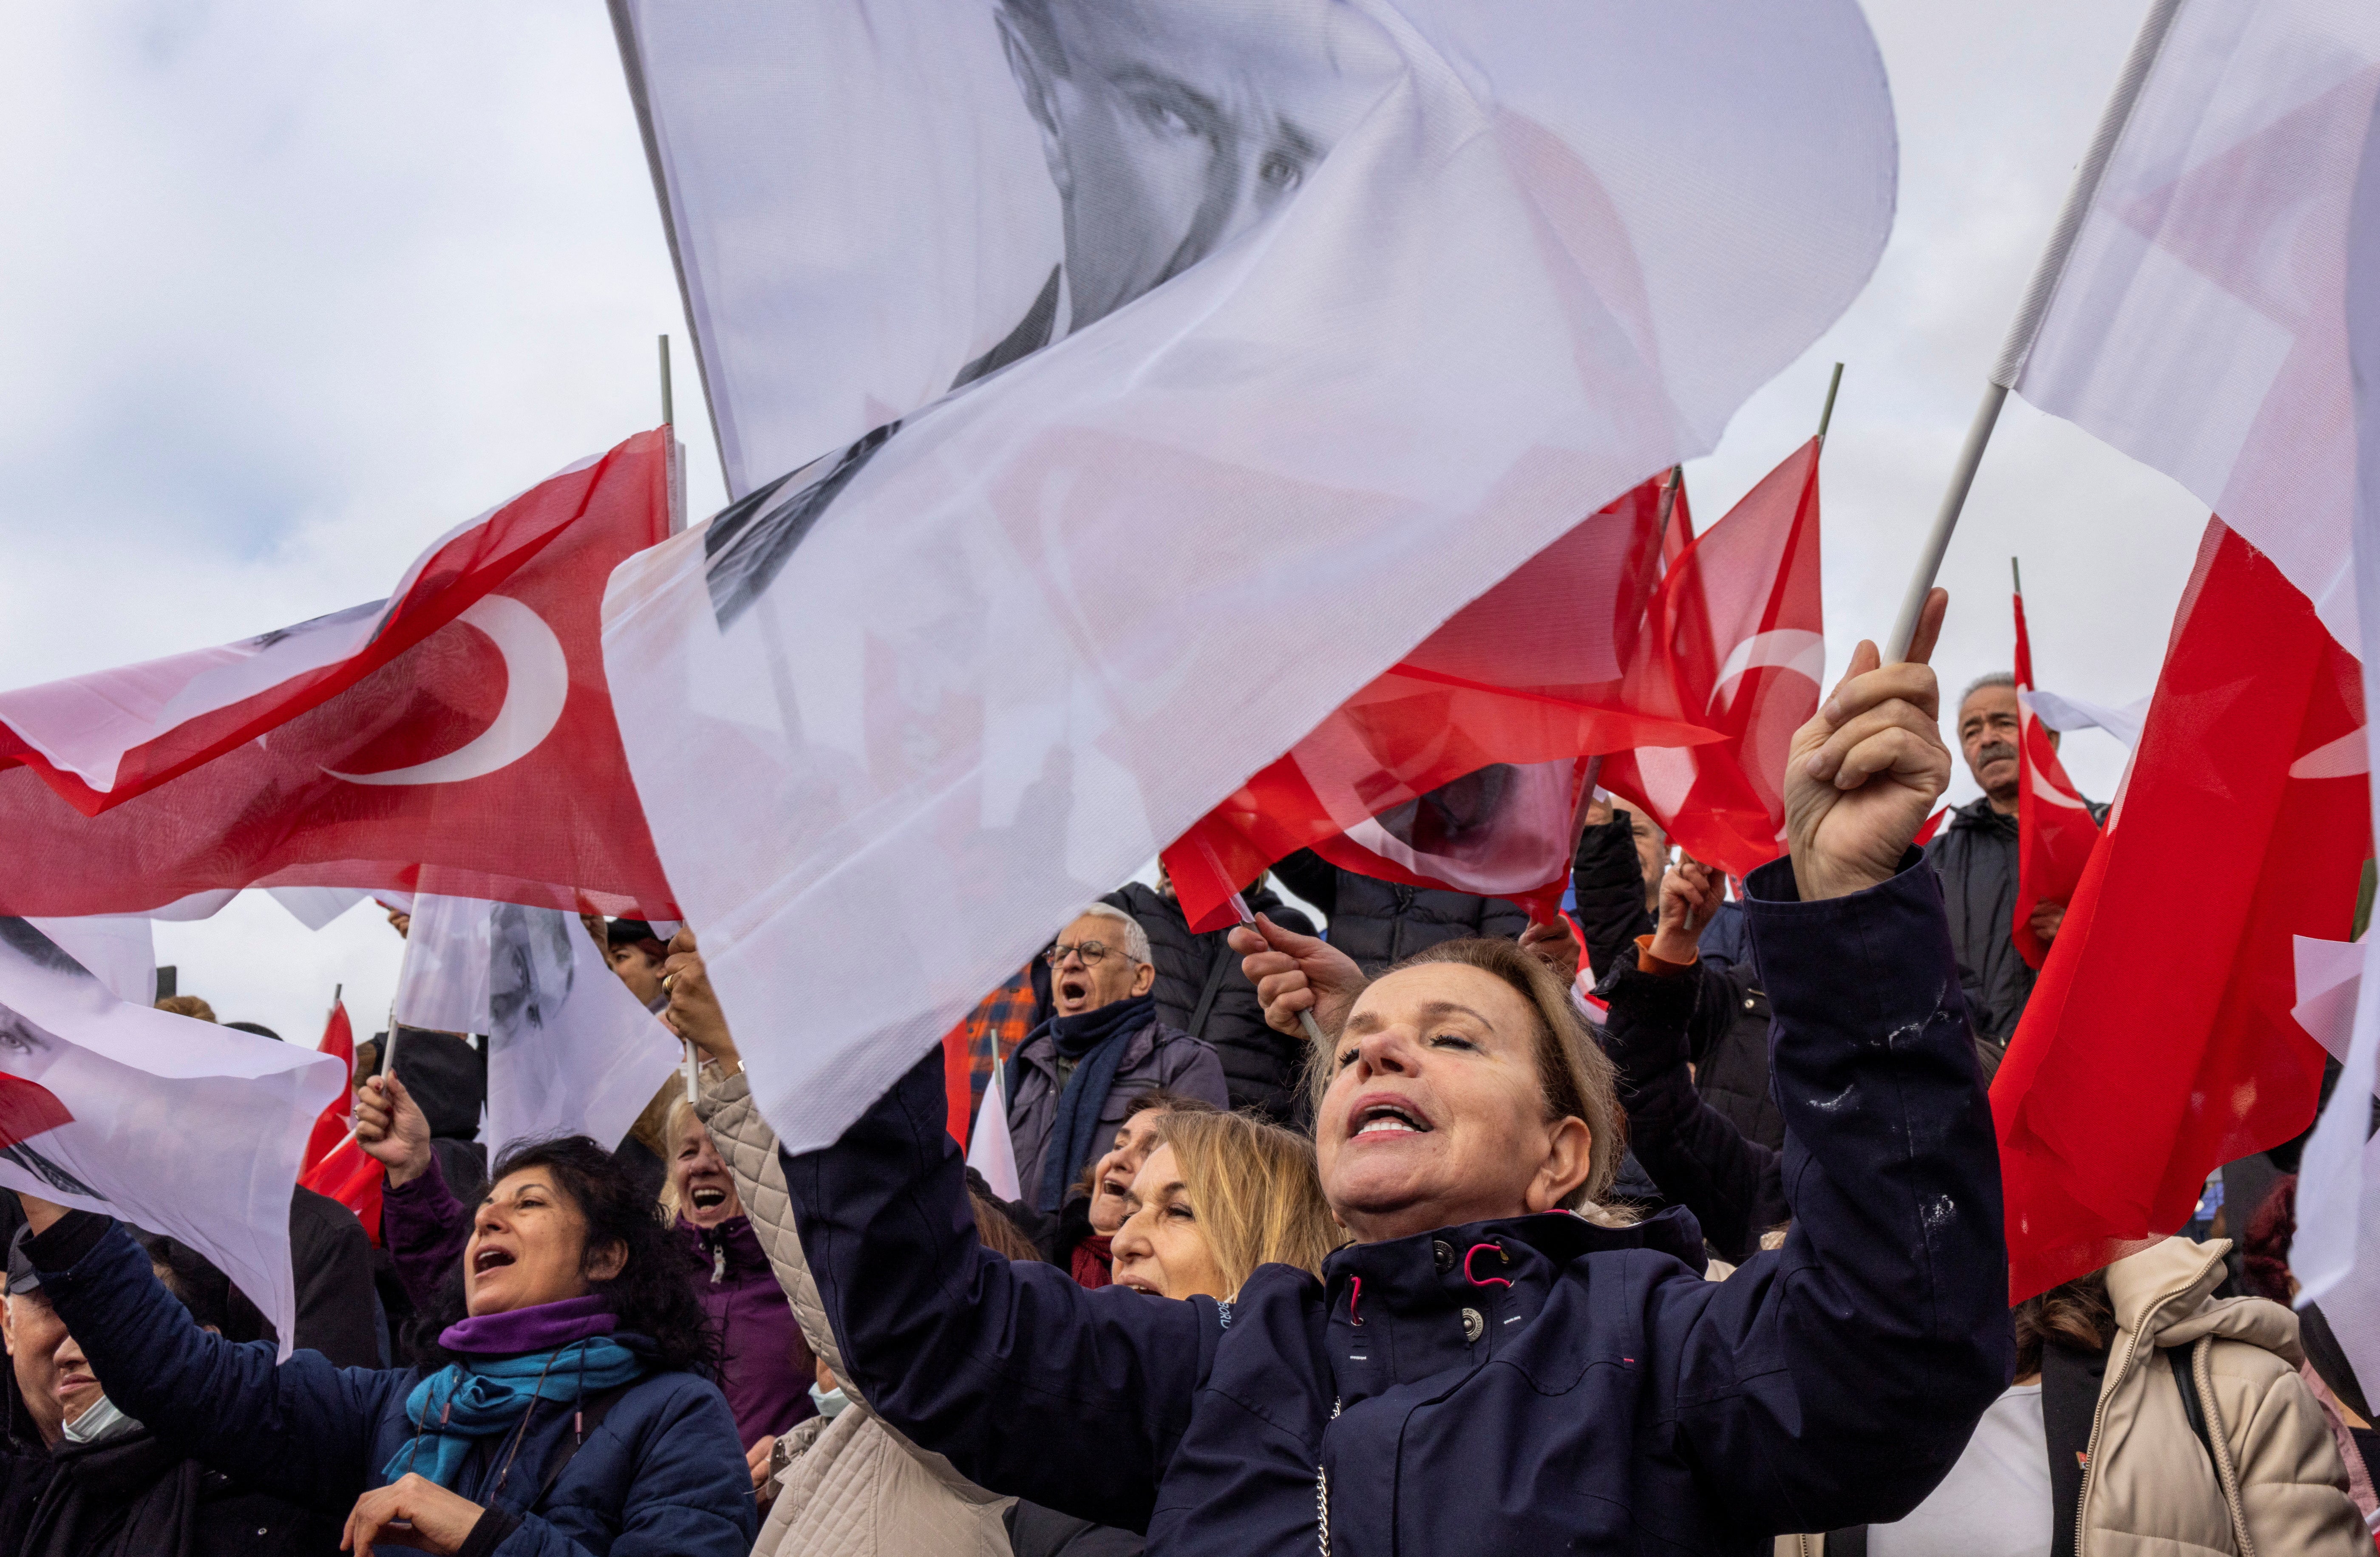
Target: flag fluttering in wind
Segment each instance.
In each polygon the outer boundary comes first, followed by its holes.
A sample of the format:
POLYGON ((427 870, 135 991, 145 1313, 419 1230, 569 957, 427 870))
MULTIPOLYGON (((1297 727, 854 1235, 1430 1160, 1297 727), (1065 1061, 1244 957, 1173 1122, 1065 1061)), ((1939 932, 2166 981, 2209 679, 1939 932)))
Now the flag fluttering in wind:
POLYGON ((2325 1053, 2297 1023, 2294 938, 2346 939, 2371 838, 2359 669, 2273 563, 2217 520, 2209 522, 2129 775, 2082 877, 1991 1089, 2000 1138, 2013 1302, 2146 1246, 2186 1222, 2212 1168, 2296 1136, 2313 1117, 2325 1053))
MULTIPOLYGON (((1993 1089, 2001 1131, 2015 1295, 2041 1289, 2182 1223, 2209 1167, 2302 1130, 2315 1096, 2301 1069, 2321 1052, 2289 1017, 2293 943, 2272 926, 2303 914, 2307 937, 2338 941, 2372 834, 2362 697, 2350 667, 2371 663, 2379 613, 2360 610, 2353 577, 2359 488, 2374 481, 2369 446, 2361 455, 2347 324, 2360 305, 2348 279, 2367 240, 2350 241, 2359 172, 2375 174, 2368 146, 2380 89, 2380 9, 2324 0, 2163 0, 2152 5, 1992 379, 2174 478, 2224 517, 2209 533, 2122 796, 2078 889, 1993 1089)), ((2300 1249, 2318 1245, 2355 1217, 2354 1152, 2339 1160, 2345 1187, 2322 1183, 2311 1146, 2299 1189, 2300 1249)), ((2380 1366, 2380 1314, 2374 1314, 2372 1357, 2380 1366)))
POLYGON ((1793 733, 1815 713, 1825 668, 1818 469, 1822 441, 1815 437, 1768 474, 1725 516, 1677 553, 1652 600, 1629 670, 1626 693, 1633 705, 1702 726, 1718 737, 1714 744, 1654 743, 1607 760, 1599 778, 1605 787, 1640 806, 1692 857, 1741 877, 1782 853, 1784 766, 1793 733))
POLYGON ((1079 906, 1135 870, 1474 600, 1644 478, 1708 448, 1748 393, 1792 360, 1865 283, 1889 225, 1897 160, 1888 93, 1873 39, 1852 0, 1769 9, 1602 0, 1515 9, 1463 0, 1187 0, 1169 6, 811 0, 730 12, 621 0, 617 18, 735 501, 714 520, 621 569, 606 603, 606 657, 656 844, 728 1009, 784 1013, 747 1052, 759 1101, 791 1150, 824 1144, 1079 906), (931 919, 942 937, 934 957, 887 957, 886 927, 931 919))
MULTIPOLYGON (((353 1091, 344 1088, 315 1121, 300 1161, 300 1176, 310 1173, 354 1130, 353 1091)), ((337 1059, 352 1077, 355 1055, 352 1023, 342 1000, 334 1002, 317 1052, 337 1059)))
POLYGON ((338 1064, 308 1049, 120 1001, 53 942, 22 918, 0 918, 0 1186, 119 1219, 181 1240, 210 1259, 273 1322, 285 1358, 294 1334, 296 1300, 289 1249, 290 1192, 310 1125, 346 1082, 338 1064))
POLYGON ((1631 708, 1621 685, 1657 574, 1667 477, 1646 481, 1585 521, 1462 611, 1197 822, 1162 856, 1192 929, 1206 932, 1234 921, 1231 896, 1275 862, 1304 847, 1347 870, 1382 880, 1515 900, 1542 922, 1557 912, 1577 833, 1583 758, 1642 745, 1718 739, 1711 732, 1631 708))
POLYGON ((2014 593, 2015 645, 2013 666, 2020 708, 2019 880, 2013 911, 2013 943, 2028 966, 2039 970, 2049 949, 2034 931, 2031 918, 2039 904, 2069 904, 2100 832, 2090 806, 2065 772, 2048 731, 2027 699, 2034 686, 2022 593, 2014 593))
POLYGON ((600 651, 600 600, 613 566, 668 534, 670 454, 666 431, 639 434, 461 527, 425 552, 389 599, 236 643, 0 695, 0 911, 42 915, 137 914, 212 889, 280 885, 411 889, 425 866, 444 871, 448 890, 566 906, 671 914, 671 899, 623 758, 600 651))
POLYGON ((562 1134, 588 1134, 609 1149, 620 1140, 682 1059, 682 1043, 634 996, 573 913, 425 893, 415 895, 395 1010, 399 1023, 441 1031, 487 1034, 487 1139, 492 1154, 518 1140, 562 1134))
POLYGON ((357 1215, 374 1246, 380 1243, 385 1170, 354 1139, 353 1079, 355 1056, 352 1024, 343 1002, 335 1001, 318 1051, 339 1060, 349 1083, 316 1119, 300 1161, 299 1184, 342 1203, 357 1215))

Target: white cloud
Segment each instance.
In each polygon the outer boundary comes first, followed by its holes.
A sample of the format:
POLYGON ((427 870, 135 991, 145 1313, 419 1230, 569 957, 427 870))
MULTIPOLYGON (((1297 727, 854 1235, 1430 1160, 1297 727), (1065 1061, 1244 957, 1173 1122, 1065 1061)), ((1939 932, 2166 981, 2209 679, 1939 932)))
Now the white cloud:
MULTIPOLYGON (((722 491, 650 185, 603 8, 584 0, 386 6, 96 2, 9 8, 12 47, 0 58, 0 684, 21 685, 242 636, 382 595, 428 539, 505 495, 658 420, 652 337, 676 335, 693 512, 715 508, 722 491)), ((2139 0, 1949 7, 1914 0, 1870 5, 1894 84, 1904 144, 1900 224, 1875 283, 1831 334, 1740 414, 1718 452, 1688 473, 1707 521, 1813 430, 1829 361, 1849 363, 1824 479, 1830 666, 1887 626, 2005 324, 2138 18, 2139 0)), ((2204 512, 2176 487, 2074 431, 2011 403, 1942 577, 1957 603, 1938 663, 1949 686, 2008 663, 2007 556, 2024 558, 2039 675, 2057 690, 2121 703, 2150 688, 2204 512)), ((372 1030, 395 979, 395 942, 363 908, 316 937, 252 894, 211 924, 161 929, 160 955, 221 1008, 311 1042, 334 980, 346 977, 359 1028, 372 1030)), ((2123 754, 2088 734, 2068 744, 2070 768, 2090 794, 2111 795, 2123 754)))

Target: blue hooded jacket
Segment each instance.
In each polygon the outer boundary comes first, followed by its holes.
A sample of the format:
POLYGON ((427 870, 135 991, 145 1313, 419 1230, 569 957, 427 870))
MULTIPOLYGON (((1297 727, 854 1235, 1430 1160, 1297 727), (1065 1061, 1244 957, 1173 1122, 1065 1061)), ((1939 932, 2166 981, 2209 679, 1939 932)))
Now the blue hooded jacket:
POLYGON ((832 1148, 783 1159, 806 1252, 851 1375, 880 1417, 981 1486, 1100 1523, 1147 1530, 1150 1553, 1256 1557, 1499 1551, 1763 1552, 1769 1535, 1893 1519, 1916 1505, 1954 1462, 2012 1363, 1997 1149, 1935 879, 1912 850, 1893 880, 1847 898, 1801 904, 1786 861, 1755 874, 1746 914, 1776 1007, 1776 1085, 1789 1125, 1783 1177, 1796 1221, 1781 1249, 1755 1256, 1725 1283, 1705 1282, 1695 1223, 1677 1209, 1618 1231, 1562 1212, 1516 1217, 1338 1250, 1320 1281, 1285 1266, 1261 1268, 1231 1305, 1078 1288, 1061 1270, 1002 1260, 978 1247, 955 1148, 948 1143, 938 1057, 929 1057, 832 1148))
MULTIPOLYGON (((147 1257, 118 1222, 74 1211, 28 1243, 44 1291, 117 1405, 164 1439, 250 1488, 344 1515, 413 1431, 404 1408, 419 1369, 336 1368, 318 1353, 300 1350, 277 1367, 270 1343, 236 1344, 201 1329, 155 1278, 147 1257)), ((490 1498, 508 1434, 479 1441, 468 1456, 452 1490, 472 1502, 505 1511, 484 1529, 502 1538, 479 1550, 506 1557, 746 1557, 758 1530, 750 1478, 731 1414, 715 1386, 688 1372, 652 1372, 626 1388, 563 1468, 550 1493, 531 1511, 543 1479, 572 1436, 569 1404, 539 1407, 500 1491, 490 1498)))

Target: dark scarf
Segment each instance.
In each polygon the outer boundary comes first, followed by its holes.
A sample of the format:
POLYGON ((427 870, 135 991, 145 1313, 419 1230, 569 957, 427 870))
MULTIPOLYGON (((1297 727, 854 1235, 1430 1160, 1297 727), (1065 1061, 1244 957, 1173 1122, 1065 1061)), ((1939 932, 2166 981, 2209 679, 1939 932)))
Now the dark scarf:
POLYGON ((1085 1238, 1074 1247, 1070 1256, 1070 1273, 1080 1286, 1094 1290, 1112 1284, 1111 1235, 1093 1235, 1085 1238))
POLYGON ((1052 1016, 1044 1025, 1059 1056, 1075 1061, 1073 1072, 1057 1102, 1035 1206, 1047 1213, 1060 1210, 1067 1186, 1095 1151, 1100 1115, 1132 1035, 1154 1020, 1154 994, 1142 994, 1072 1016, 1052 1016))

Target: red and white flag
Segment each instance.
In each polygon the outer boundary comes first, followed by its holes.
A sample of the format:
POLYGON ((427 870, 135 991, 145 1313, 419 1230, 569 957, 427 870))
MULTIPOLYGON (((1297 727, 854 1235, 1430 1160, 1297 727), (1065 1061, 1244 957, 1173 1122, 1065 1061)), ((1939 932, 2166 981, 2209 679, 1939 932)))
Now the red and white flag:
POLYGON ((674 906, 626 770, 600 649, 600 600, 613 566, 668 535, 671 456, 667 430, 639 434, 459 528, 422 554, 391 598, 232 644, 0 695, 0 911, 49 916, 142 912, 210 889, 281 885, 412 889, 424 867, 437 869, 443 890, 565 906, 673 917, 674 906))
POLYGON ((2135 757, 2098 847, 2091 856, 1991 1089, 2004 1174, 2012 1303, 2159 1239, 2186 1222, 2213 1167, 2297 1136, 2313 1117, 2325 1055, 2296 1021, 2295 936, 2345 940, 2372 840, 2359 667, 2272 563, 2218 520, 2209 521, 2135 757), (2209 819, 2219 819, 2221 846, 2209 846, 2209 819))
POLYGON ((1741 877, 1782 852, 1784 764, 1793 733, 1816 711, 1825 663, 1818 473, 1821 441, 1814 438, 1764 478, 1727 515, 1678 552, 1652 601, 1629 669, 1626 694, 1631 705, 1703 727, 1718 737, 1714 744, 1666 743, 1613 757, 1603 765, 1600 784, 1641 806, 1691 857, 1741 877))
POLYGON ((296 1305, 288 1241, 290 1189, 313 1121, 347 1084, 338 1062, 308 1049, 120 1001, 55 943, 22 918, 0 918, 0 1187, 115 1217, 186 1242, 216 1264, 274 1324, 285 1358, 291 1349, 296 1305))
MULTIPOLYGON (((354 1130, 353 1090, 344 1088, 339 1096, 327 1105, 316 1120, 301 1159, 300 1176, 310 1174, 354 1130)), ((352 1078, 354 1067, 354 1043, 352 1025, 344 1003, 335 1001, 316 1052, 335 1057, 352 1078)))
POLYGON ((1669 742, 1718 739, 1712 733, 1632 708, 1622 687, 1658 567, 1667 478, 1653 479, 1596 514, 1461 612, 1195 825, 1162 857, 1193 929, 1206 931, 1233 922, 1231 896, 1272 863, 1304 847, 1366 877, 1515 900, 1543 921, 1557 912, 1576 836, 1584 760, 1593 754, 1669 742))
POLYGON ((2029 702, 2034 685, 2026 619, 2022 593, 2014 594, 2015 638, 2014 672, 2020 707, 2019 882, 2013 912, 2013 935, 2016 947, 2030 967, 2040 969, 2048 949, 2032 929, 2031 917, 2040 903, 2069 904, 2100 832, 2089 806, 2064 772, 2048 731, 2029 702))
POLYGON ((318 1051, 340 1061, 350 1082, 316 1119, 301 1159, 299 1183, 345 1205, 357 1215, 375 1246, 381 1241, 382 1199, 385 1176, 382 1165, 365 1152, 354 1138, 353 1094, 354 1046, 352 1025, 343 1002, 335 1003, 318 1051))

